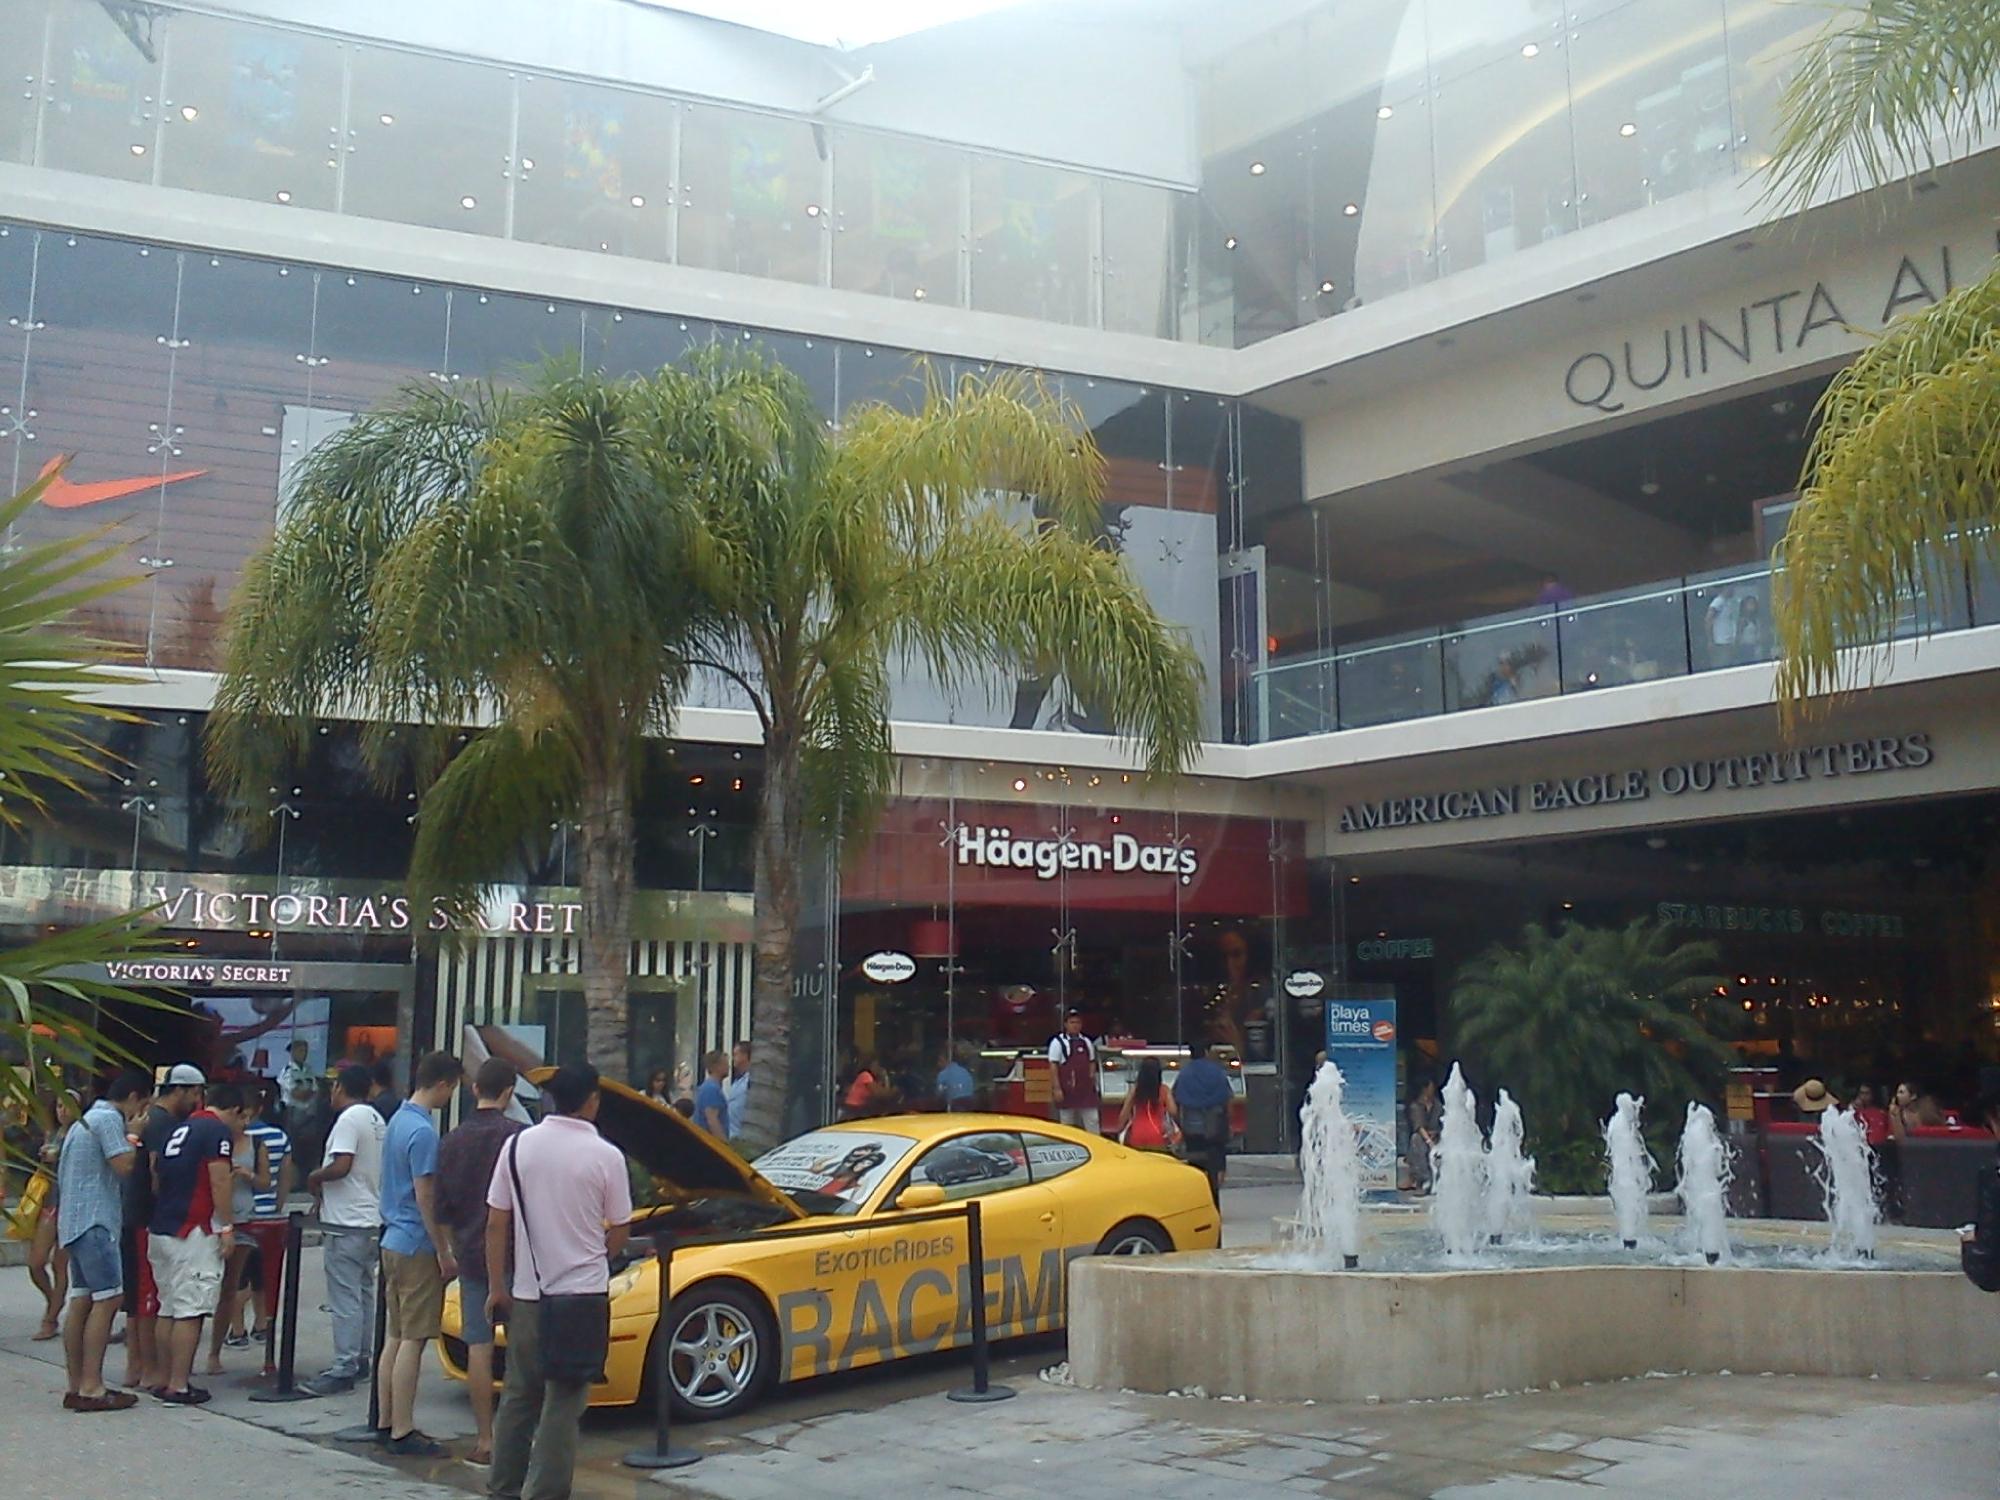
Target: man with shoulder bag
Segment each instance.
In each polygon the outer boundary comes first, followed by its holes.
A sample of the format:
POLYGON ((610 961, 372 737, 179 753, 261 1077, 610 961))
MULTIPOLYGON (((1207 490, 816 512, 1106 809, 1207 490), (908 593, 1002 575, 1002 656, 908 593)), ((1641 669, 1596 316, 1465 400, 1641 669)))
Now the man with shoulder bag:
POLYGON ((632 1208, 625 1157, 598 1134, 595 1123, 601 1099, 597 1070, 574 1063, 558 1068, 543 1090, 553 1110, 542 1122, 510 1138, 500 1155, 487 1195, 486 1251, 490 1280, 488 1318, 508 1330, 507 1371, 496 1419, 488 1494, 505 1500, 565 1500, 571 1489, 580 1423, 591 1384, 602 1380, 609 1339, 609 1262, 626 1244, 632 1208))
MULTIPOLYGON (((2000 1291, 2000 1172, 1993 1164, 1978 1169, 1975 1199, 1975 1216, 1972 1223, 1961 1228, 1961 1264, 1965 1274, 1979 1288, 1988 1292, 2000 1291)), ((1977 1102, 1976 1110, 1980 1123, 2000 1140, 2000 1083, 1987 1088, 1977 1102)))

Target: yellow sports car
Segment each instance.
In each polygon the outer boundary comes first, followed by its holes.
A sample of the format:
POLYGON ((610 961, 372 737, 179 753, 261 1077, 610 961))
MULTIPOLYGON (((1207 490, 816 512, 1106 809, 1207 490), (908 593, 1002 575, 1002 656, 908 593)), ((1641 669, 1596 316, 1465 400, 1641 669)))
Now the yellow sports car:
MULTIPOLYGON (((977 1196, 981 1202, 989 1333, 997 1338, 1059 1329, 1066 1322, 1066 1264, 1076 1256, 1214 1248, 1221 1222, 1202 1173, 1165 1155, 1141 1152, 1046 1120, 1002 1115, 916 1114, 842 1123, 804 1134, 748 1164, 717 1139, 620 1084, 605 1081, 598 1126, 634 1165, 635 1205, 633 1245, 640 1251, 611 1276, 611 1342, 605 1380, 590 1391, 592 1406, 639 1402, 661 1331, 658 1262, 644 1236, 741 1235, 731 1242, 674 1249, 668 1331, 675 1412, 688 1418, 719 1417, 745 1409, 771 1385, 969 1343, 971 1298, 964 1221, 900 1222, 918 1211, 977 1196), (758 1241, 762 1231, 810 1228, 815 1233, 758 1241)), ((447 1294, 439 1353, 448 1376, 466 1378, 457 1286, 447 1294)), ((496 1334, 496 1378, 504 1366, 504 1328, 496 1334)))

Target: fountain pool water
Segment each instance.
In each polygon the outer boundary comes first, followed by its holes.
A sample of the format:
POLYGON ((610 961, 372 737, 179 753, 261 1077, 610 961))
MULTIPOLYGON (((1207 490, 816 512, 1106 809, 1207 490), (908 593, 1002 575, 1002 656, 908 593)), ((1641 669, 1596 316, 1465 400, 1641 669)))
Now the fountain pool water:
POLYGON ((1484 1224, 1488 1245, 1496 1245, 1532 1233, 1532 1188, 1536 1162, 1524 1152, 1525 1131, 1521 1111, 1506 1089, 1497 1090, 1493 1122, 1486 1157, 1486 1189, 1484 1209, 1484 1224))
POLYGON ((1822 1181, 1828 1222, 1831 1228, 1830 1257, 1838 1261, 1874 1258, 1879 1210, 1875 1195, 1873 1154, 1860 1121, 1853 1112, 1836 1106, 1828 1108, 1821 1117, 1817 1140, 1823 1158, 1822 1181))
POLYGON ((1728 1255, 1726 1189, 1733 1172, 1728 1154, 1718 1134, 1713 1114, 1705 1105, 1690 1102, 1679 1144, 1677 1194, 1693 1248, 1701 1253, 1708 1264, 1716 1264, 1728 1255))
POLYGON ((1307 1247, 1322 1245, 1341 1257, 1345 1269, 1358 1266, 1361 1162, 1356 1126, 1343 1110, 1344 1079, 1335 1063, 1323 1063, 1309 1089, 1303 1117, 1301 1164, 1303 1183, 1300 1213, 1300 1238, 1307 1247))
POLYGON ((1646 1228, 1655 1164, 1645 1144, 1640 1124, 1644 1099, 1622 1091, 1616 1097, 1614 1111, 1603 1131, 1609 1179, 1608 1187, 1619 1236, 1626 1250, 1636 1248, 1646 1228))
POLYGON ((1431 1218, 1447 1256, 1464 1258, 1475 1254, 1480 1243, 1486 1173, 1486 1152, 1476 1117, 1476 1099, 1464 1080, 1459 1065, 1454 1063, 1443 1091, 1443 1114, 1440 1138, 1432 1153, 1433 1180, 1431 1218))

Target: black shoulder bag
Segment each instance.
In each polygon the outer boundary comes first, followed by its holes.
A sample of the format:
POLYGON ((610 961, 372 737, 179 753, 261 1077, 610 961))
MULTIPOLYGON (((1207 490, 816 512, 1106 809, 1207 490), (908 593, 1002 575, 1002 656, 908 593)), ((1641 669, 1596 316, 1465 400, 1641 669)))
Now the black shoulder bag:
MULTIPOLYGON (((604 1381, 609 1341, 609 1292, 581 1294, 552 1294, 543 1289, 537 1304, 537 1340, 541 1379, 568 1384, 595 1384, 604 1381)), ((508 1166, 514 1195, 515 1211, 521 1218, 522 1232, 538 1288, 542 1285, 517 1164, 518 1132, 508 1143, 508 1166)))

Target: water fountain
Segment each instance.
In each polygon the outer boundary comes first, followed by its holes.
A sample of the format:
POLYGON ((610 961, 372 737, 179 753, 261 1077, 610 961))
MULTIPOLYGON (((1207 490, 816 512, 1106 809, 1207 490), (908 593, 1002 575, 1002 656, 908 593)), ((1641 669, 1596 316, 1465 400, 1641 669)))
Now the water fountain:
POLYGON ((1352 1270, 1359 1265, 1360 1155, 1356 1125, 1345 1114, 1342 1103, 1345 1081, 1336 1064, 1325 1062, 1310 1087, 1302 1117, 1301 1171, 1303 1180, 1298 1237, 1307 1245, 1323 1245, 1342 1257, 1343 1268, 1352 1270))
POLYGON ((1613 1113, 1604 1130, 1610 1196, 1619 1237, 1626 1250, 1635 1249, 1646 1228, 1655 1164, 1643 1139, 1640 1123, 1644 1099, 1622 1092, 1617 1095, 1613 1113))
POLYGON ((1690 1102, 1678 1149, 1676 1192, 1692 1243, 1711 1266, 1720 1262, 1728 1253, 1726 1190, 1733 1170, 1725 1147, 1717 1131, 1714 1116, 1706 1106, 1690 1102))
POLYGON ((1816 1141, 1823 1157, 1822 1180, 1828 1222, 1831 1228, 1830 1257, 1837 1261, 1868 1260, 1875 1255, 1879 1207, 1875 1196, 1873 1154, 1860 1121, 1852 1111, 1835 1106, 1823 1112, 1816 1141))
POLYGON ((1463 1258, 1475 1254, 1479 1245, 1486 1174, 1486 1152, 1476 1117, 1476 1099, 1464 1080, 1459 1066, 1454 1063, 1443 1091, 1443 1114, 1440 1138, 1432 1152, 1433 1176, 1431 1218, 1448 1257, 1463 1258))
POLYGON ((1524 1153, 1525 1130, 1521 1111, 1506 1089, 1497 1089, 1494 1116, 1486 1158, 1486 1187, 1483 1221, 1488 1244, 1497 1246, 1509 1239, 1529 1234, 1532 1228, 1532 1190, 1535 1167, 1534 1159, 1524 1153))

